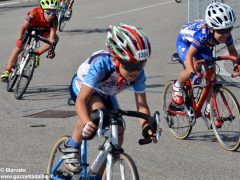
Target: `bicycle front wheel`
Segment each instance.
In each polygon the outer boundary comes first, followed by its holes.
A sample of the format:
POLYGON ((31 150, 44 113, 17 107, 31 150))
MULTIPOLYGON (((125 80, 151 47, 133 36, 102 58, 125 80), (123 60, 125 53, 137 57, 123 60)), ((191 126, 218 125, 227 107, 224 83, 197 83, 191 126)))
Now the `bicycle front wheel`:
POLYGON ((54 178, 57 179, 57 178, 62 179, 67 179, 67 175, 68 176, 64 171, 64 168, 61 162, 60 163, 61 156, 64 154, 61 151, 61 150, 64 146, 64 144, 69 138, 69 136, 63 136, 59 138, 53 146, 48 159, 47 172, 46 171, 47 180, 54 179, 54 178), (59 166, 57 169, 57 164, 59 164, 59 166))
POLYGON ((166 120, 171 134, 175 136, 176 138, 181 139, 185 139, 190 135, 192 128, 193 127, 189 125, 189 120, 188 116, 183 116, 179 114, 171 114, 168 109, 168 107, 172 100, 172 86, 174 81, 169 81, 165 86, 163 92, 163 100, 162 98, 163 110, 164 116, 166 120))
MULTIPOLYGON (((130 156, 125 153, 121 153, 118 158, 114 159, 113 162, 111 170, 111 180, 139 180, 139 176, 137 168, 134 162, 130 156)), ((102 180, 107 180, 107 171, 105 167, 105 169, 102 178, 102 180)))
POLYGON ((216 119, 213 105, 212 101, 210 114, 212 126, 216 137, 220 145, 225 149, 230 151, 234 151, 238 149, 240 145, 240 107, 238 102, 235 96, 234 95, 228 88, 224 87, 219 87, 216 91, 216 102, 219 113, 219 117, 218 118, 221 122, 221 127, 217 126, 216 125, 216 119))
POLYGON ((9 80, 7 84, 6 89, 8 92, 11 92, 18 78, 17 72, 17 68, 15 67, 13 67, 11 71, 9 80))
POLYGON ((16 87, 15 94, 16 99, 21 99, 27 88, 32 78, 34 70, 35 60, 35 56, 33 55, 29 55, 29 58, 26 63, 17 81, 16 87))

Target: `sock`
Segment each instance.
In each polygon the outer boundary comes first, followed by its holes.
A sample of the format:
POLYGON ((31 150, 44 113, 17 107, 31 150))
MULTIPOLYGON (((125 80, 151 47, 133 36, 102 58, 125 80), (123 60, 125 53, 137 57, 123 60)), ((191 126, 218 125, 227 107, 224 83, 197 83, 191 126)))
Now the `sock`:
POLYGON ((10 69, 6 68, 5 71, 11 72, 11 67, 10 69))
POLYGON ((35 54, 38 56, 40 56, 42 54, 38 51, 40 50, 36 50, 35 54))
POLYGON ((67 141, 66 145, 73 147, 77 147, 77 148, 81 146, 81 143, 77 143, 71 138, 67 141))
POLYGON ((209 112, 210 112, 210 104, 208 102, 206 105, 206 111, 209 112))
POLYGON ((175 87, 180 88, 183 86, 176 80, 174 84, 175 87))

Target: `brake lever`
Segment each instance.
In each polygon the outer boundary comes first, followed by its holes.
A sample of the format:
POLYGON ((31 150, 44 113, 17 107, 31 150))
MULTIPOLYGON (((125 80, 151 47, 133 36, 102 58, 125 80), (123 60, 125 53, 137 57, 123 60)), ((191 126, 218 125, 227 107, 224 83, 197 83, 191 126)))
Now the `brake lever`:
POLYGON ((157 110, 155 113, 156 124, 157 122, 156 136, 157 141, 160 141, 161 131, 162 133, 162 128, 160 126, 160 114, 157 110))

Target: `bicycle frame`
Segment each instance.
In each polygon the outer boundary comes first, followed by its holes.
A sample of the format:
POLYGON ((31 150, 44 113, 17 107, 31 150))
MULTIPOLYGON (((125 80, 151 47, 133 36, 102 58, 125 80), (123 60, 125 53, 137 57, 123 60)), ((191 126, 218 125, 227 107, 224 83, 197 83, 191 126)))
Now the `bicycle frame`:
POLYGON ((27 64, 27 60, 28 60, 30 55, 35 53, 37 47, 38 41, 36 38, 34 38, 32 43, 31 44, 32 37, 29 37, 28 41, 26 45, 27 46, 26 49, 24 47, 22 54, 23 52, 23 56, 20 62, 19 67, 18 74, 21 75, 25 66, 26 62, 27 64), (27 55, 24 54, 26 53, 27 55), (31 53, 28 53, 29 52, 31 53))
MULTIPOLYGON (((205 85, 201 85, 203 86, 203 89, 200 95, 199 99, 197 103, 194 101, 193 88, 193 87, 190 80, 187 80, 185 83, 186 96, 187 101, 185 102, 186 104, 191 106, 193 109, 195 113, 195 117, 197 118, 202 116, 201 110, 202 110, 203 105, 207 98, 210 92, 211 94, 212 102, 214 107, 217 118, 219 117, 219 111, 217 106, 216 97, 216 93, 217 92, 213 91, 213 87, 221 86, 221 84, 216 84, 216 79, 212 79, 212 77, 214 74, 213 66, 207 67, 203 64, 207 62, 204 60, 199 60, 198 62, 197 60, 197 65, 201 65, 202 63, 202 66, 204 74, 204 78, 206 82, 206 87, 205 85)), ((182 116, 187 116, 187 113, 183 111, 177 111, 171 110, 171 106, 172 102, 168 105, 169 112, 174 115, 178 114, 182 116)), ((229 56, 222 56, 217 60, 230 60, 232 61, 236 59, 235 57, 229 56)), ((227 104, 226 99, 224 103, 225 104, 228 111, 231 116, 232 113, 228 105, 227 104)), ((226 98, 222 95, 221 95, 224 100, 226 98)))

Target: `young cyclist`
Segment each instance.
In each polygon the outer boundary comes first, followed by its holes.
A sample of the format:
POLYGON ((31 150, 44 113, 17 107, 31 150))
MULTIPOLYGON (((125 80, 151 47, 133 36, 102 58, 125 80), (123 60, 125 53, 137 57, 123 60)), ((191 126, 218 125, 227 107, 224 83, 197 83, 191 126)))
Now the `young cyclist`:
MULTIPOLYGON (((58 24, 57 15, 57 14, 60 9, 60 4, 59 6, 58 0, 40 0, 40 7, 37 7, 33 9, 27 14, 26 18, 21 27, 18 36, 16 43, 16 45, 9 57, 8 60, 6 68, 4 72, 1 76, 1 80, 4 82, 7 82, 9 78, 11 69, 13 65, 14 65, 16 61, 18 56, 22 50, 23 49, 23 45, 26 41, 25 34, 28 30, 29 29, 34 29, 39 30, 40 34, 41 35, 56 45, 59 39, 57 34, 56 33, 58 24)), ((40 59, 40 55, 45 52, 49 49, 49 45, 45 44, 38 48, 36 52, 35 66, 37 67, 39 64, 40 59)), ((52 59, 55 55, 54 52, 49 52, 48 57, 52 59)))
MULTIPOLYGON (((95 134, 98 127, 94 124, 98 119, 90 119, 90 115, 95 109, 104 108, 118 109, 119 107, 115 95, 121 92, 126 88, 133 87, 135 94, 135 98, 138 111, 143 113, 150 114, 149 108, 147 103, 145 91, 145 83, 146 77, 143 69, 151 53, 151 48, 148 38, 134 26, 124 24, 120 24, 120 26, 110 26, 110 32, 108 32, 106 42, 106 50, 97 51, 89 58, 79 66, 77 73, 72 80, 70 89, 72 98, 76 102, 75 106, 78 118, 71 137, 65 144, 64 157, 63 155, 65 168, 69 171, 74 172, 79 172, 81 169, 81 165, 79 161, 79 151, 83 135, 91 139, 95 134)), ((144 119, 139 119, 140 123, 143 129, 143 134, 145 138, 151 138, 154 143, 156 140, 155 135, 149 124, 144 119)), ((119 133, 120 145, 123 141, 123 130, 119 133)))
MULTIPOLYGON (((174 103, 178 105, 183 105, 184 101, 182 93, 182 88, 186 80, 195 76, 196 75, 196 71, 194 67, 194 61, 202 59, 208 59, 213 56, 213 47, 218 44, 225 43, 227 47, 229 54, 238 57, 238 54, 235 47, 233 43, 233 39, 231 34, 236 18, 233 9, 229 5, 217 2, 208 5, 205 14, 205 20, 200 20, 189 23, 183 26, 177 39, 176 45, 177 51, 181 60, 185 67, 180 73, 172 88, 172 98, 174 103)), ((205 116, 209 118, 210 106, 209 104, 210 100, 210 95, 207 100, 207 105, 205 111, 205 116)), ((236 70, 238 66, 234 63, 234 70, 236 70)), ((221 126, 220 121, 215 124, 220 127, 221 126)))
MULTIPOLYGON (((68 8, 66 12, 66 17, 70 18, 72 14, 72 8, 74 1, 75 0, 63 0, 67 3, 68 7, 68 8)), ((60 4, 62 1, 62 0, 58 0, 60 4)))

